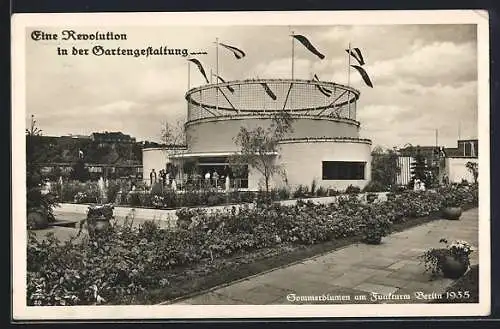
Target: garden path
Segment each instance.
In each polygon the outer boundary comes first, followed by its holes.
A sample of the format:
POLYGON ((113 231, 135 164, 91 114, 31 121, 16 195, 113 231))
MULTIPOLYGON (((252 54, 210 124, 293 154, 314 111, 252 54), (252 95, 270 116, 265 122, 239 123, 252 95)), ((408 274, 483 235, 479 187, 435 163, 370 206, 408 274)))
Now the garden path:
POLYGON ((418 299, 414 295, 418 292, 434 296, 442 294, 454 280, 441 278, 430 281, 430 275, 424 272, 424 264, 417 259, 427 248, 443 246, 438 242, 442 237, 449 240, 467 240, 476 250, 471 256, 471 265, 478 264, 478 208, 464 212, 460 220, 437 220, 385 237, 381 245, 356 244, 291 265, 256 275, 222 287, 217 287, 196 296, 174 302, 178 304, 296 304, 291 294, 297 296, 319 296, 328 294, 332 296, 349 296, 350 301, 329 301, 334 303, 424 303, 430 300, 418 299), (384 300, 370 301, 373 293, 384 295, 411 295, 411 300, 384 300), (354 300, 355 295, 368 297, 365 301, 354 300))

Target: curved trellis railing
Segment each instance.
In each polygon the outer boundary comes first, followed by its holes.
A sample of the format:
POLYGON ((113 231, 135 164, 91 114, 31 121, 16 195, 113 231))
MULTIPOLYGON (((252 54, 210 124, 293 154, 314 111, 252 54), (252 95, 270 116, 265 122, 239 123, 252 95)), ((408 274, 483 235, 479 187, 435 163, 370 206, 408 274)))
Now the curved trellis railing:
POLYGON ((284 110, 303 115, 319 117, 335 117, 356 120, 356 104, 359 97, 359 91, 347 86, 330 82, 306 80, 276 79, 253 79, 255 80, 232 81, 223 83, 206 85, 189 90, 185 96, 188 103, 188 121, 204 118, 268 113, 284 110))

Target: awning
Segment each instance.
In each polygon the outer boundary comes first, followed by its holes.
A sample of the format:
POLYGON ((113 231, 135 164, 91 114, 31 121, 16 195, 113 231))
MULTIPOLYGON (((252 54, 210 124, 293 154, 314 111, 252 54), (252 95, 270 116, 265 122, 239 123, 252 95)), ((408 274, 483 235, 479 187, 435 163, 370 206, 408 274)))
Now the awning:
MULTIPOLYGON (((236 155, 241 154, 241 152, 236 152, 232 151, 230 152, 201 152, 187 153, 173 154, 169 155, 169 158, 176 159, 189 158, 193 158, 214 157, 224 157, 236 155)), ((268 152, 268 155, 278 155, 278 152, 268 152)))

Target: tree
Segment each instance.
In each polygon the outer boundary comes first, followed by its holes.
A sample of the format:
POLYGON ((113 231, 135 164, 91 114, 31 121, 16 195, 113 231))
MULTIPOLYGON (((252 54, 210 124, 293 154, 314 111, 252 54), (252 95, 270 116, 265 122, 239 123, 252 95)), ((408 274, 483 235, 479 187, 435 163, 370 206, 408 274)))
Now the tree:
POLYGON ((162 124, 161 135, 161 140, 165 145, 170 146, 178 146, 186 144, 186 137, 183 120, 179 120, 173 124, 166 121, 162 124))
POLYGON ((416 151, 414 156, 414 160, 411 164, 411 168, 412 176, 410 184, 413 186, 415 180, 418 179, 425 184, 426 187, 429 187, 431 183, 431 177, 429 169, 425 157, 421 152, 420 148, 417 145, 416 151))
POLYGON ((263 177, 265 185, 265 189, 267 196, 269 193, 270 181, 274 175, 279 174, 285 177, 286 173, 283 167, 275 161, 275 156, 279 149, 279 141, 284 138, 286 134, 293 131, 292 126, 293 121, 289 113, 285 111, 281 111, 273 116, 271 125, 266 129, 260 127, 250 130, 241 126, 239 133, 234 139, 235 143, 240 149, 240 153, 231 159, 232 167, 237 170, 248 166, 258 171, 263 177))
POLYGON ((50 222, 55 220, 53 209, 58 205, 53 194, 42 194, 42 176, 37 161, 37 148, 40 143, 40 138, 42 135, 42 131, 36 125, 36 121, 32 114, 30 129, 26 129, 26 185, 27 209, 28 215, 33 212, 40 213, 50 222))
POLYGON ((372 152, 372 179, 370 183, 373 187, 377 187, 376 189, 382 190, 386 190, 395 185, 396 183, 396 177, 400 170, 400 166, 398 164, 398 155, 394 150, 390 149, 385 150, 381 147, 375 147, 372 152))
MULTIPOLYGON (((171 147, 171 155, 177 155, 182 154, 187 151, 184 147, 187 143, 187 139, 184 127, 184 123, 181 119, 174 123, 176 124, 172 124, 166 121, 162 124, 161 137, 162 142, 167 146, 165 147, 171 147)), ((167 169, 170 173, 172 177, 176 177, 178 173, 182 176, 181 172, 178 168, 184 168, 184 160, 181 156, 180 165, 178 166, 171 166, 172 171, 167 169)), ((180 179, 179 183, 182 188, 183 182, 183 177, 179 177, 180 179)))
POLYGON ((466 167, 473 176, 474 180, 474 183, 477 184, 478 178, 478 163, 476 162, 470 162, 470 161, 466 163, 466 167))
POLYGON ((75 180, 79 180, 80 182, 84 182, 90 179, 90 175, 89 170, 85 166, 84 160, 79 158, 76 162, 72 167, 72 171, 71 172, 70 177, 75 180))

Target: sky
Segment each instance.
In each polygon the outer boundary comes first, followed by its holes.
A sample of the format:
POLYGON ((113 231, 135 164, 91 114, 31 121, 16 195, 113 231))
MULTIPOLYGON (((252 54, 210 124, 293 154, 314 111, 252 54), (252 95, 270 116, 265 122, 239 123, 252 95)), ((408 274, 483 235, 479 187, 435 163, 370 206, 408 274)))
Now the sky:
MULTIPOLYGON (((98 44, 108 48, 140 48, 153 47, 186 48, 191 52, 207 52, 195 57, 202 62, 208 75, 211 69, 215 72, 215 39, 243 50, 247 55, 239 61, 228 51, 219 50, 219 73, 226 81, 259 78, 291 78, 291 31, 306 36, 317 49, 326 56, 322 61, 296 41, 294 56, 294 77, 309 80, 315 73, 323 80, 347 84, 346 50, 349 43, 361 49, 366 63, 364 67, 373 82, 374 88, 367 87, 355 70, 351 70, 351 86, 361 91, 357 109, 357 120, 361 122, 361 137, 372 139, 373 146, 434 145, 437 129, 440 146, 454 147, 458 138, 477 138, 477 38, 475 25, 283 26, 201 26, 103 27, 74 27, 77 33, 113 32, 127 34, 127 41, 46 40, 34 41, 31 37, 32 28, 26 30, 26 125, 30 123, 30 116, 34 115, 43 134, 53 136, 109 131, 121 131, 142 140, 160 141, 162 121, 174 123, 186 117, 187 105, 184 97, 188 87, 187 58, 180 56, 158 56, 144 57, 122 56, 71 56, 72 47, 91 48, 98 44), (69 56, 60 56, 57 52, 57 47, 69 49, 69 56)), ((191 66, 190 88, 205 84, 202 75, 191 66)), ((66 26, 59 28, 47 27, 35 29, 60 35, 62 30, 72 28, 66 26)))

